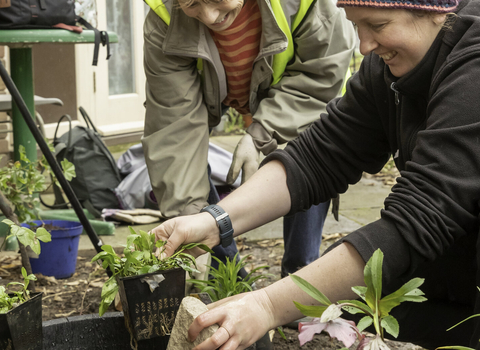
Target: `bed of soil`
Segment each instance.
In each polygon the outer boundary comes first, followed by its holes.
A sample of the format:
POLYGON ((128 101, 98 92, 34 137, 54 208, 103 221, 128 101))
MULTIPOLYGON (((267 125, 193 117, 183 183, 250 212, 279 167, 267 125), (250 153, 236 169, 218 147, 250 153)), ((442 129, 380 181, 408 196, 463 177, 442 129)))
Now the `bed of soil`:
MULTIPOLYGON (((104 270, 96 263, 92 264, 91 259, 95 254, 95 249, 79 251, 78 255, 76 271, 74 275, 66 279, 58 279, 37 274, 36 291, 43 291, 43 321, 65 317, 98 313, 102 285, 108 277, 104 270)), ((248 269, 263 265, 271 266, 266 272, 273 275, 269 279, 257 282, 257 287, 262 288, 274 282, 280 278, 280 266, 283 253, 283 240, 277 239, 254 242, 247 242, 240 238, 237 243, 241 256, 250 255, 248 269)), ((313 340, 300 347, 298 339, 298 331, 292 328, 284 327, 284 332, 287 339, 282 339, 278 332, 272 332, 273 337, 272 341, 274 350, 288 350, 301 349, 306 350, 321 349, 326 350, 341 349, 343 344, 325 334, 316 335, 313 340)), ((10 252, 0 254, 0 285, 5 285, 12 281, 22 282, 20 254, 10 252)), ((387 170, 374 177, 388 185, 392 185, 397 174, 394 170, 387 170)), ((407 343, 387 341, 391 349, 402 350, 418 350, 423 348, 407 343)), ((342 236, 340 233, 323 237, 322 251, 342 236)), ((112 304, 108 311, 116 311, 112 304)))
MULTIPOLYGON (((64 317, 97 313, 100 299, 101 288, 108 277, 104 270, 97 265, 90 262, 91 258, 95 255, 95 250, 79 250, 76 273, 68 279, 58 279, 37 274, 36 290, 43 292, 43 321, 64 317)), ((260 281, 256 287, 260 288, 272 283, 280 278, 280 265, 283 252, 283 239, 254 242, 237 241, 241 255, 249 255, 249 268, 262 265, 270 265, 269 271, 264 271, 274 275, 267 280, 260 281)), ((308 350, 319 349, 330 350, 343 348, 342 344, 325 334, 316 335, 313 340, 300 347, 298 339, 298 330, 285 327, 284 330, 287 340, 282 339, 278 332, 274 333, 272 342, 274 350, 283 350, 304 349, 308 350)), ((19 254, 11 254, 0 255, 0 286, 12 281, 21 281, 21 263, 19 254)), ((411 344, 396 342, 389 342, 391 349, 405 350, 422 349, 411 344)), ((329 245, 340 236, 324 237, 323 247, 329 245)), ((108 311, 116 311, 113 304, 108 311)))

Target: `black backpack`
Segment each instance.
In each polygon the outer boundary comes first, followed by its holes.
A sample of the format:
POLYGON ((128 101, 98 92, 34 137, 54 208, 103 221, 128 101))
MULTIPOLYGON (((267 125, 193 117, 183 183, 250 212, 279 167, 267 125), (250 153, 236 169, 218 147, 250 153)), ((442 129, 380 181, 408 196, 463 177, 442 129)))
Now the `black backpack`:
MULTIPOLYGON (((119 203, 115 195, 114 190, 122 180, 115 161, 112 155, 104 143, 101 138, 85 110, 81 107, 78 108, 85 120, 87 126, 75 126, 72 130, 71 123, 71 119, 69 115, 65 115, 60 118, 56 128, 53 143, 55 150, 55 154, 58 164, 65 158, 75 165, 76 177, 69 183, 83 207, 96 217, 100 217, 102 209, 106 208, 119 209, 119 203), (57 139, 58 126, 64 118, 68 119, 70 126, 69 131, 57 139)), ((55 192, 56 204, 62 204, 63 198, 58 195, 58 188, 55 192)))
POLYGON ((94 54, 92 65, 97 66, 99 48, 100 44, 107 47, 107 61, 110 57, 110 49, 108 33, 105 31, 99 31, 84 19, 75 13, 75 0, 0 0, 0 29, 52 29, 57 28, 70 30, 79 23, 89 30, 93 30, 95 39, 94 54))

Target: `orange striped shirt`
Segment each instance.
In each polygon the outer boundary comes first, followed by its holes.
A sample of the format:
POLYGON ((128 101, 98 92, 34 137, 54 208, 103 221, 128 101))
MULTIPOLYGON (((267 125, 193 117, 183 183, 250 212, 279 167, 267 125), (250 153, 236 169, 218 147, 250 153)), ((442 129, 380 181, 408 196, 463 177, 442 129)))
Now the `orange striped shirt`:
POLYGON ((220 32, 211 31, 212 36, 218 49, 227 77, 228 93, 223 103, 235 109, 241 114, 250 114, 249 101, 250 85, 253 66, 253 63, 259 52, 259 48, 262 31, 261 15, 256 0, 246 0, 245 4, 235 20, 229 28, 220 32))

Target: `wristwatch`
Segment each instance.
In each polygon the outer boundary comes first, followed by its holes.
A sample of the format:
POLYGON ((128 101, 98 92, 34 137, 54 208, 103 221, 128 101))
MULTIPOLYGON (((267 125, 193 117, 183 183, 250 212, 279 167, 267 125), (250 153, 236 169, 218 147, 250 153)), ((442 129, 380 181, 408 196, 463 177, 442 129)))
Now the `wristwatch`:
POLYGON ((215 220, 219 229, 220 239, 222 247, 227 247, 232 243, 233 239, 233 235, 234 231, 232 225, 229 215, 218 205, 209 205, 203 208, 202 208, 200 212, 207 212, 211 214, 215 220))

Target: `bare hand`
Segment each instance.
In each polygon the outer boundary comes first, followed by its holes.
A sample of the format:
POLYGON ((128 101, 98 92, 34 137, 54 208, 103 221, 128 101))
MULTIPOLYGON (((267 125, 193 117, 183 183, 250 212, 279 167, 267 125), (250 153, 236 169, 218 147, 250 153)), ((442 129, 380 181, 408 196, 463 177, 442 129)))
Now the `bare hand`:
POLYGON ((232 163, 229 170, 226 180, 228 184, 232 185, 235 181, 239 175, 241 169, 242 171, 242 178, 241 182, 242 184, 246 181, 257 171, 259 164, 259 152, 256 148, 254 144, 252 136, 249 134, 245 134, 242 138, 237 145, 234 152, 233 157, 232 163))
POLYGON ((217 324, 221 327, 209 338, 197 346, 194 350, 211 350, 215 349, 226 350, 245 349, 263 336, 276 325, 273 324, 273 315, 270 301, 266 293, 262 290, 245 293, 221 300, 207 306, 211 309, 197 317, 191 325, 188 334, 189 341, 194 341, 200 332, 205 328, 213 324, 217 324))
MULTIPOLYGON (((180 245, 191 243, 202 243, 211 248, 220 244, 219 231, 215 221, 209 213, 201 213, 199 214, 177 217, 167 221, 153 229, 150 233, 155 234, 156 240, 167 241, 162 252, 162 257, 170 257, 180 245)), ((205 251, 199 248, 194 248, 185 252, 196 257, 205 253, 205 251)))

